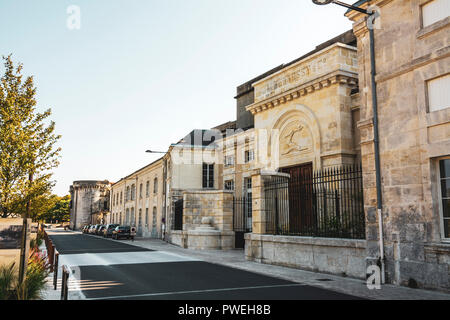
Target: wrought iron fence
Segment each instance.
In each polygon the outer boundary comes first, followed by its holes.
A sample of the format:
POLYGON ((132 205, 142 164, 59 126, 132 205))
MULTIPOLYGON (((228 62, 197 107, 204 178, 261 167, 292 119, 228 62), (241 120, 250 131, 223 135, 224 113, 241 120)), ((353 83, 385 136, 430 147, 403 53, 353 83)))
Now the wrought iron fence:
POLYGON ((242 197, 235 197, 233 203, 233 230, 240 232, 251 232, 252 228, 252 200, 251 193, 247 195, 242 197))
POLYGON ((271 234, 336 238, 365 239, 365 222, 363 200, 362 169, 360 165, 347 165, 342 167, 328 168, 290 178, 279 176, 264 180, 265 206, 267 223, 266 228, 266 233, 271 234))
POLYGON ((235 248, 245 248, 244 234, 252 231, 252 195, 253 194, 249 193, 244 196, 240 197, 235 197, 233 201, 233 230, 235 233, 235 248))

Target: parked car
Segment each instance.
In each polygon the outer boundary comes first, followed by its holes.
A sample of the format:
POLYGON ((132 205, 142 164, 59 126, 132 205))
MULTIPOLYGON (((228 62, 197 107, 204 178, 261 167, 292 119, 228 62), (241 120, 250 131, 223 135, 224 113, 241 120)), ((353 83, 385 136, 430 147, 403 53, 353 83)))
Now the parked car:
POLYGON ((97 225, 92 225, 90 228, 88 233, 91 234, 95 234, 95 231, 98 225, 96 224, 97 225))
POLYGON ((105 226, 101 224, 99 224, 96 229, 95 231, 95 235, 102 235, 102 230, 105 226))
POLYGON ((112 232, 113 232, 115 228, 119 226, 118 224, 108 224, 103 230, 103 237, 108 238, 108 237, 112 237, 112 232))
POLYGON ((113 230, 112 234, 112 238, 118 240, 121 238, 123 238, 132 239, 131 228, 130 226, 118 226, 113 230))

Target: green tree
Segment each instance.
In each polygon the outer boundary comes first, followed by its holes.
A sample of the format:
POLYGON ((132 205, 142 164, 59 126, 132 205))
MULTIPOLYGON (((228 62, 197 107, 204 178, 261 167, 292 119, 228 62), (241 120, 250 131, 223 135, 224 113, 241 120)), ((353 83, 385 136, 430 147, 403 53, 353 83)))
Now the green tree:
POLYGON ((70 194, 63 197, 60 197, 53 195, 51 199, 54 203, 51 208, 48 209, 40 218, 48 222, 68 222, 70 219, 70 194))
POLYGON ((47 120, 51 114, 50 108, 40 114, 36 109, 36 91, 32 75, 23 79, 22 72, 22 63, 15 67, 10 55, 3 58, 5 71, 0 80, 0 217, 4 217, 26 213, 28 204, 49 193, 55 182, 51 180, 52 174, 51 170, 59 165, 59 157, 60 149, 55 146, 61 136, 55 134, 55 122, 47 120))

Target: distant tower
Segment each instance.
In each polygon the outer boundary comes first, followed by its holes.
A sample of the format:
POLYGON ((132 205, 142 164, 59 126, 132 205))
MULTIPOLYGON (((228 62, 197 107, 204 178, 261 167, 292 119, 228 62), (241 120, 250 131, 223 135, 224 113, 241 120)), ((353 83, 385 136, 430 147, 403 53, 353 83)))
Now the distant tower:
POLYGON ((106 216, 109 212, 109 201, 111 185, 110 181, 74 181, 70 188, 71 199, 70 208, 70 227, 72 230, 76 230, 87 224, 94 224, 106 222, 106 216))

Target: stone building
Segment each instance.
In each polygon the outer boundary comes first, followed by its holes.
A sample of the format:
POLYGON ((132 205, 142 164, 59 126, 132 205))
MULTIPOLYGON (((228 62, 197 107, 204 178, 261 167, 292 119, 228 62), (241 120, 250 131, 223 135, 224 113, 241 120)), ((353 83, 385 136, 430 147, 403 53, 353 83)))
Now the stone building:
POLYGON ((114 183, 111 188, 111 214, 108 220, 109 223, 114 223, 133 226, 137 227, 137 236, 151 238, 163 238, 163 227, 165 215, 165 208, 164 167, 164 160, 161 158, 157 160, 114 183))
POLYGON ((109 202, 111 183, 108 181, 74 181, 70 188, 71 201, 70 204, 70 228, 73 230, 77 230, 85 225, 102 223, 106 222, 109 211, 109 202))
MULTIPOLYGON (((450 236, 449 232, 450 206, 450 67, 450 2, 446 0, 377 0, 373 1, 358 1, 356 5, 366 8, 370 5, 376 5, 380 17, 375 20, 374 32, 377 92, 378 97, 379 139, 382 191, 382 236, 385 255, 386 281, 390 283, 431 288, 450 289, 450 236)), ((370 66, 369 32, 364 15, 350 10, 346 15, 354 23, 353 29, 358 41, 358 54, 361 119, 358 124, 361 134, 361 153, 364 176, 364 200, 366 215, 367 257, 370 262, 380 259, 379 216, 376 209, 377 205, 374 158, 374 136, 370 66)))

